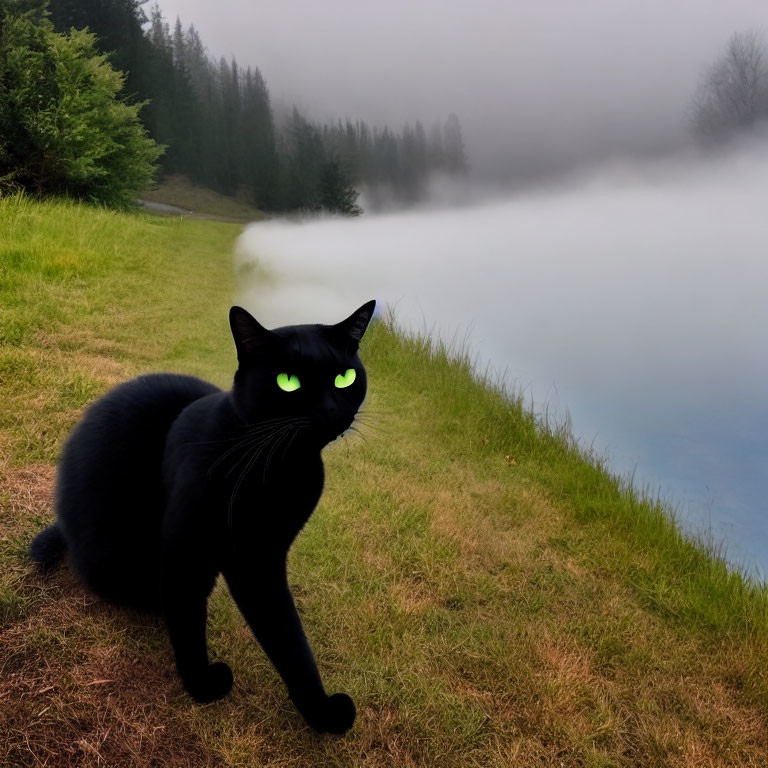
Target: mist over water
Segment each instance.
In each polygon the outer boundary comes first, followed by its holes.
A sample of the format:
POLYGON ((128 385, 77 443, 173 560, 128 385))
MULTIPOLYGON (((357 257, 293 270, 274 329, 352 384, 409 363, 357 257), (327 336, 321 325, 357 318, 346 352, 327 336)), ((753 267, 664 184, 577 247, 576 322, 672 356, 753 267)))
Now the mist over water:
POLYGON ((608 455, 614 472, 635 475, 635 480, 676 505, 680 519, 690 530, 710 530, 715 541, 725 542, 728 558, 763 578, 768 568, 768 216, 765 209, 768 163, 767 153, 745 149, 715 161, 678 161, 639 168, 618 165, 570 182, 468 207, 302 222, 272 221, 251 225, 239 240, 239 265, 256 263, 269 272, 269 280, 244 279, 240 301, 268 326, 304 322, 337 322, 370 297, 394 308, 402 327, 468 340, 481 365, 504 371, 509 384, 525 391, 535 408, 570 412, 575 434, 608 455))

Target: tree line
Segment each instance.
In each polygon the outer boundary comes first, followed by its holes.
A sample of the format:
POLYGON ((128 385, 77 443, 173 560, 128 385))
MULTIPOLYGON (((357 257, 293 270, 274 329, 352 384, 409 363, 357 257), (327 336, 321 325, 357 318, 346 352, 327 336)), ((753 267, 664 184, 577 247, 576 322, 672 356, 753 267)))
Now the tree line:
MULTIPOLYGON (((111 99, 125 120, 131 121, 131 140, 121 137, 139 160, 131 188, 134 195, 148 186, 146 167, 157 162, 160 174, 183 174, 196 183, 245 199, 267 211, 330 211, 353 215, 359 213, 358 192, 363 189, 372 208, 393 201, 406 206, 424 198, 432 174, 466 174, 467 163, 460 123, 455 115, 427 130, 417 121, 398 130, 349 119, 324 124, 313 121, 294 107, 287 115, 275 115, 265 81, 257 67, 241 67, 234 58, 213 60, 194 26, 184 27, 179 18, 171 28, 156 4, 146 13, 144 0, 0 0, 0 128, 16 126, 0 140, 0 179, 42 191, 60 191, 114 202, 130 194, 124 190, 108 196, 87 174, 79 187, 64 172, 56 183, 39 177, 46 172, 44 158, 57 160, 64 150, 48 140, 56 134, 61 142, 62 94, 78 90, 85 95, 101 90, 102 107, 111 99), (49 118, 51 137, 37 137, 33 111, 42 103, 49 118), (40 76, 24 83, 23 60, 36 57, 40 76), (83 71, 60 71, 61 50, 83 71), (18 119, 21 90, 28 98, 26 123, 18 119), (101 81, 89 74, 101 67, 101 81), (37 153, 37 159, 27 163, 27 156, 37 153)), ((79 111, 68 140, 99 121, 94 104, 92 109, 79 111)), ((70 146, 73 164, 84 148, 70 146)), ((115 158, 127 155, 111 145, 115 158)), ((103 187, 111 173, 102 173, 103 187)))

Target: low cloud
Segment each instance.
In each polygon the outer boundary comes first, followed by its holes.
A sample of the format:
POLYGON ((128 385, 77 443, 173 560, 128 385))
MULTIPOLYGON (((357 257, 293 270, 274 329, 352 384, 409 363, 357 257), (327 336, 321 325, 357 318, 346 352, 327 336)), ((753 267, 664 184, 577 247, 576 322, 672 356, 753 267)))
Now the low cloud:
POLYGON ((690 158, 640 167, 620 163, 563 184, 468 207, 292 223, 276 220, 251 225, 239 240, 239 266, 266 271, 270 279, 244 281, 240 300, 268 326, 299 322, 337 322, 370 297, 394 308, 399 322, 408 329, 435 331, 445 337, 470 335, 472 348, 541 406, 546 400, 571 411, 577 434, 611 451, 618 471, 629 471, 636 462, 644 478, 676 491, 678 500, 713 492, 731 516, 764 504, 768 457, 763 436, 768 433, 768 227, 765 216, 768 158, 763 147, 746 147, 717 159, 690 158), (673 479, 668 464, 678 465, 673 479))

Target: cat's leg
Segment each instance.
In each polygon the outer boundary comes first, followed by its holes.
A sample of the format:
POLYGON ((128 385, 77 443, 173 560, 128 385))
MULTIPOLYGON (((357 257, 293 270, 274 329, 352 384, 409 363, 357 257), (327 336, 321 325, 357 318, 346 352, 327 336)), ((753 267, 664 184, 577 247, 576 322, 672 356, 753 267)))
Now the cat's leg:
POLYGON ((254 634, 287 686, 291 698, 308 724, 317 730, 340 734, 349 730, 354 722, 356 712, 351 697, 342 693, 327 695, 288 586, 285 562, 275 563, 272 567, 260 566, 256 568, 252 564, 239 561, 227 565, 223 572, 234 599, 254 634))
POLYGON ((232 684, 232 674, 228 664, 221 662, 209 663, 206 634, 207 600, 215 581, 215 573, 203 573, 200 562, 192 563, 187 556, 178 556, 167 548, 164 561, 163 586, 163 606, 167 626, 175 656, 177 670, 188 693, 197 701, 205 703, 220 699, 230 691, 232 684))

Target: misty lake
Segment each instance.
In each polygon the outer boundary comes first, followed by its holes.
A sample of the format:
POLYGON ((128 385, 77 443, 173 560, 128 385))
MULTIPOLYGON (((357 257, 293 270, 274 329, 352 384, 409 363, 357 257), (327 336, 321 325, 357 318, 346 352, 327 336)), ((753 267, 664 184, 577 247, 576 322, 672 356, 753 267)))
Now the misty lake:
POLYGON ((458 208, 291 223, 276 221, 254 224, 242 235, 237 259, 262 263, 277 279, 262 289, 247 290, 239 297, 267 325, 301 322, 334 322, 370 297, 394 308, 402 327, 468 341, 481 369, 489 363, 538 410, 570 414, 575 435, 609 457, 612 469, 669 502, 686 529, 710 533, 732 562, 763 579, 768 571, 768 216, 765 210, 768 164, 765 153, 742 151, 702 165, 692 160, 637 168, 615 166, 589 177, 458 208))

